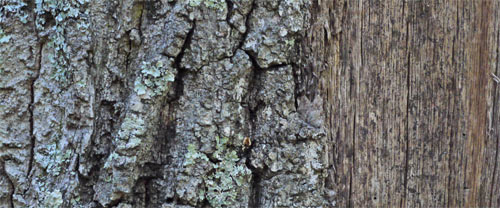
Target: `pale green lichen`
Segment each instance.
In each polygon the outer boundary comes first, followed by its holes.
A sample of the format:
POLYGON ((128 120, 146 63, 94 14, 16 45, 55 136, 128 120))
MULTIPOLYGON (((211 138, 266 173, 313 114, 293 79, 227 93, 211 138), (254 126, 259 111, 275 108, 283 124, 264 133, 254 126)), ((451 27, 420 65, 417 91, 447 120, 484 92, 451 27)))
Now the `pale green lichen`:
POLYGON ((43 207, 52 208, 56 208, 60 207, 63 203, 63 197, 62 193, 58 190, 56 190, 51 192, 46 195, 43 201, 43 207))
MULTIPOLYGON (((119 142, 117 148, 123 150, 131 150, 139 147, 142 142, 141 138, 145 135, 147 130, 146 127, 146 123, 142 117, 130 112, 126 117, 121 125, 118 135, 119 142)), ((112 153, 108 161, 115 161, 120 157, 116 153, 112 153)), ((104 167, 109 166, 107 161, 104 167)))
POLYGON ((118 134, 121 139, 125 139, 128 140, 135 137, 145 135, 146 131, 145 121, 141 118, 135 114, 129 114, 131 115, 127 116, 121 126, 120 130, 118 134))
POLYGON ((82 11, 80 8, 84 6, 87 3, 91 0, 35 0, 35 11, 37 15, 36 24, 37 29, 43 29, 43 24, 45 24, 45 18, 41 15, 45 14, 49 14, 53 16, 55 20, 56 26, 64 26, 64 20, 70 17, 75 18, 79 17, 80 18, 88 16, 87 11, 82 11))
MULTIPOLYGON (((244 164, 238 163, 240 160, 235 150, 228 148, 227 144, 229 139, 227 138, 216 138, 216 150, 211 156, 219 162, 210 163, 215 171, 213 173, 203 177, 206 190, 199 190, 199 196, 202 201, 205 197, 213 207, 234 206, 237 202, 240 193, 242 192, 240 190, 249 184, 251 179, 251 172, 244 164)), ((193 144, 188 145, 188 152, 185 160, 184 165, 188 173, 200 160, 209 161, 208 157, 203 153, 199 152, 193 144)))
MULTIPOLYGON (((65 34, 65 30, 68 26, 65 20, 72 18, 82 20, 77 23, 78 30, 83 31, 89 27, 88 15, 88 11, 82 9, 86 3, 90 2, 90 0, 35 0, 35 6, 34 10, 36 16, 35 20, 36 29, 41 30, 47 29, 52 30, 52 32, 49 38, 48 46, 54 49, 54 53, 49 55, 49 59, 53 65, 55 70, 50 77, 64 86, 70 84, 72 73, 68 68, 69 68, 68 60, 70 59, 68 56, 70 48, 66 42, 65 34), (43 28, 46 21, 45 19, 47 15, 54 17, 55 25, 49 28, 43 28)), ((23 23, 27 23, 28 19, 28 14, 23 9, 27 8, 28 4, 23 1, 17 0, 7 0, 2 2, 0 9, 0 22, 5 21, 6 14, 14 14, 23 23)), ((9 35, 5 35, 0 27, 0 43, 7 43, 11 38, 9 35)))
POLYGON ((292 40, 285 40, 285 42, 286 46, 291 47, 293 47, 295 44, 295 39, 290 39, 292 40))
POLYGON ((16 17, 23 23, 27 23, 28 13, 27 13, 21 9, 27 7, 27 3, 23 1, 19 0, 6 0, 3 2, 0 1, 0 3, 3 3, 0 8, 0 20, 4 20, 5 17, 7 13, 12 13, 16 17))
POLYGON ((141 68, 141 72, 135 80, 134 85, 134 91, 142 98, 151 98, 162 94, 168 90, 168 83, 174 81, 175 77, 173 73, 168 70, 164 65, 163 61, 157 61, 154 65, 148 62, 143 62, 141 68))
POLYGON ((237 187, 241 187, 249 184, 251 177, 251 171, 243 164, 237 164, 240 159, 235 150, 230 150, 227 146, 228 138, 221 138, 223 139, 216 138, 216 151, 211 156, 220 161, 212 166, 216 169, 215 173, 208 176, 206 182, 207 190, 206 196, 211 205, 215 207, 230 206, 235 204, 238 196, 237 187))
POLYGON ((104 165, 104 168, 111 168, 111 164, 112 166, 111 162, 115 160, 120 156, 116 155, 118 154, 114 152, 110 154, 104 165))
POLYGON ((72 152, 73 151, 69 150, 64 151, 59 148, 58 148, 56 144, 52 144, 48 145, 44 148, 40 150, 43 155, 36 155, 35 157, 36 161, 40 164, 42 168, 44 168, 47 173, 52 176, 57 176, 62 172, 63 164, 69 163, 70 157, 71 159, 72 152))
POLYGON ((203 153, 199 152, 194 144, 189 144, 187 148, 188 152, 185 156, 185 159, 183 165, 187 168, 191 168, 192 166, 193 165, 197 163, 197 160, 201 159, 202 160, 209 161, 208 157, 203 153))
POLYGON ((195 7, 199 6, 202 2, 207 8, 215 9, 221 11, 223 11, 226 6, 226 4, 224 0, 190 0, 189 3, 189 4, 191 7, 195 7))
POLYGON ((190 6, 192 7, 196 7, 200 5, 202 1, 203 0, 190 0, 189 3, 190 6))
POLYGON ((43 30, 45 22, 45 14, 48 14, 54 17, 55 21, 55 25, 50 28, 53 32, 50 36, 50 41, 48 42, 48 46, 54 49, 54 53, 49 55, 49 59, 55 68, 55 70, 52 74, 51 78, 64 86, 70 84, 72 73, 69 69, 68 59, 69 61, 70 48, 65 37, 65 30, 68 26, 66 20, 70 18, 82 20, 77 23, 77 25, 79 30, 84 31, 88 28, 88 11, 81 9, 90 0, 35 0, 35 12, 37 16, 35 24, 38 30, 43 30))

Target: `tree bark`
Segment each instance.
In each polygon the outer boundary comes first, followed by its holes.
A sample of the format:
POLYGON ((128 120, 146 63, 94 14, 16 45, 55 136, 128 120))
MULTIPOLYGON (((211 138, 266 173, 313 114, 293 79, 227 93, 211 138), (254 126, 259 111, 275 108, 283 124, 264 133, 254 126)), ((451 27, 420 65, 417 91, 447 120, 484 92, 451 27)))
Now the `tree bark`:
POLYGON ((498 154, 500 143, 498 75, 500 36, 500 1, 468 1, 268 0, 126 0, 118 1, 72 0, 40 1, 0 0, 0 207, 368 207, 500 207, 500 176, 498 154))

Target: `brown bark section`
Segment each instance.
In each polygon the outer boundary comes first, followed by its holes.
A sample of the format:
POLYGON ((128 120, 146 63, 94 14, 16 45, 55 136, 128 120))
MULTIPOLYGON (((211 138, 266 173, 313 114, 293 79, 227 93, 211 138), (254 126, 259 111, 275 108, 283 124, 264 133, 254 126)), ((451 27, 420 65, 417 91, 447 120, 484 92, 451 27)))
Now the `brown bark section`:
POLYGON ((309 53, 300 79, 313 83, 308 89, 298 92, 307 94, 311 97, 318 92, 323 98, 330 139, 334 143, 327 152, 331 163, 329 186, 337 191, 336 199, 339 207, 372 207, 376 206, 427 207, 500 207, 499 135, 499 84, 493 80, 493 75, 498 75, 499 45, 500 1, 320 1, 316 2, 312 26, 303 44, 303 52, 309 53))

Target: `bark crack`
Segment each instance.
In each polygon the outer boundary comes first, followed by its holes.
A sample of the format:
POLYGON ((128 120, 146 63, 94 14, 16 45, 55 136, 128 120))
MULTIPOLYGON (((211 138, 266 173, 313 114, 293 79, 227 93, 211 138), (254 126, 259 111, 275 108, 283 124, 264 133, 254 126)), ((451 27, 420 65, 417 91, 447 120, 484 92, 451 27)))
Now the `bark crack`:
POLYGON ((30 120, 29 118, 30 126, 30 137, 31 141, 30 158, 28 164, 28 170, 26 175, 27 179, 29 177, 33 167, 34 155, 34 151, 36 143, 36 136, 34 133, 34 111, 35 105, 34 107, 35 101, 35 84, 38 79, 40 75, 43 54, 43 48, 44 44, 42 43, 41 42, 38 53, 39 58, 38 61, 37 70, 34 78, 32 78, 30 85, 30 102, 28 110, 30 115, 30 120))
POLYGON ((144 11, 146 7, 145 5, 145 1, 143 2, 142 3, 142 7, 141 12, 139 18, 138 26, 137 27, 139 28, 137 28, 139 32, 139 34, 141 38, 141 45, 143 40, 142 39, 143 35, 142 28, 143 17, 144 11))
MULTIPOLYGON (((249 54, 245 51, 249 57, 252 64, 252 70, 253 74, 251 79, 249 82, 249 89, 248 91, 250 95, 250 103, 248 106, 249 117, 250 127, 250 137, 255 138, 256 121, 257 117, 257 111, 262 107, 263 103, 255 100, 253 94, 260 84, 258 83, 259 79, 264 71, 259 66, 254 58, 249 54)), ((247 168, 251 169, 252 179, 251 185, 250 192, 251 190, 250 197, 248 207, 260 207, 260 186, 261 176, 257 169, 251 165, 251 148, 255 145, 255 141, 245 152, 246 164, 247 168)))
MULTIPOLYGON (((249 87, 248 91, 250 95, 248 108, 249 116, 250 130, 249 134, 250 138, 255 138, 255 134, 257 114, 258 109, 262 107, 262 103, 252 99, 252 95, 259 86, 259 79, 264 71, 259 65, 256 59, 250 52, 243 49, 243 45, 247 39, 250 29, 250 19, 257 5, 256 1, 254 0, 249 11, 246 15, 245 24, 245 32, 241 35, 241 39, 236 48, 236 50, 240 49, 244 51, 248 56, 252 64, 252 70, 253 74, 251 79, 249 82, 249 87)), ((257 169, 251 165, 251 148, 255 145, 255 141, 249 148, 245 150, 244 154, 246 159, 246 165, 251 171, 252 177, 248 207, 260 207, 260 203, 261 189, 260 185, 261 181, 261 176, 257 169)), ((229 9, 227 22, 231 25, 229 22, 230 14, 232 10, 232 4, 231 0, 226 0, 229 9)), ((232 53, 236 55, 236 51, 232 53)))
POLYGON ((261 177, 260 173, 257 172, 257 170, 253 169, 251 165, 248 163, 250 163, 248 159, 247 162, 246 166, 251 170, 252 174, 251 190, 249 202, 248 207, 260 207, 261 187, 260 182, 261 184, 261 177))
POLYGON ((227 10, 226 21, 227 21, 229 25, 231 25, 230 21, 231 15, 233 8, 233 2, 230 0, 225 0, 226 6, 227 6, 227 10))
POLYGON ((11 187, 10 200, 10 204, 11 208, 12 208, 16 207, 14 205, 14 201, 15 187, 11 179, 9 178, 11 177, 6 176, 6 177, 8 180, 9 184, 11 187))
POLYGON ((173 86, 175 91, 172 101, 174 101, 178 99, 183 95, 184 85, 183 81, 185 76, 187 72, 187 69, 181 66, 181 63, 186 51, 188 47, 190 47, 195 28, 196 28, 196 21, 193 21, 193 25, 189 31, 183 44, 181 50, 181 52, 175 57, 173 66, 178 70, 177 74, 174 80, 173 86))

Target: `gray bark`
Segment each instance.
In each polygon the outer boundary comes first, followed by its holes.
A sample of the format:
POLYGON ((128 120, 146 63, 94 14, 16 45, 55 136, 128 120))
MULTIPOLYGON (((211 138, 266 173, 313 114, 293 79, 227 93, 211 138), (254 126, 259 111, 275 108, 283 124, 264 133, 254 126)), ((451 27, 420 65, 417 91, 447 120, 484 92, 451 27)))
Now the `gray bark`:
POLYGON ((1 1, 0 18, 1 33, 0 66, 0 157, 1 161, 0 184, 0 207, 241 207, 332 206, 334 202, 327 197, 334 192, 325 188, 328 166, 326 133, 323 124, 321 99, 310 99, 299 95, 300 42, 310 24, 311 1, 305 0, 264 1, 252 0, 178 0, 144 1, 130 0, 114 1, 81 0, 33 1, 7 0, 1 1))

